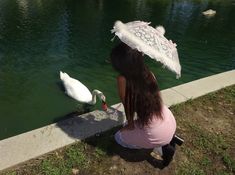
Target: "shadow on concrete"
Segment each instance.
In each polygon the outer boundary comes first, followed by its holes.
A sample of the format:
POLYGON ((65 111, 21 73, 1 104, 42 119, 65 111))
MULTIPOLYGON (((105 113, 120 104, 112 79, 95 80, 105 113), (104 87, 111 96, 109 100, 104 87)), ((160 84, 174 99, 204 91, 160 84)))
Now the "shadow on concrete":
POLYGON ((80 113, 74 112, 69 114, 63 117, 67 120, 64 120, 57 122, 56 126, 60 128, 63 131, 70 137, 76 139, 82 140, 86 138, 105 131, 114 127, 117 126, 121 125, 125 120, 123 113, 119 111, 114 108, 110 107, 107 111, 102 111, 98 110, 88 113, 80 115, 77 115, 80 113))

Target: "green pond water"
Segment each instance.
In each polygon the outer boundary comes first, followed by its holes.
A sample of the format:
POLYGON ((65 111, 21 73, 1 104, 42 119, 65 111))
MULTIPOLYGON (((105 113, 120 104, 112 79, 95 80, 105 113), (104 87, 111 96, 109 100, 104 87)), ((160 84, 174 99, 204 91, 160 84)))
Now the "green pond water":
MULTIPOLYGON (((185 1, 177 0, 0 0, 0 140, 18 134, 53 123, 69 113, 76 111, 79 105, 76 101, 66 96, 60 87, 59 70, 64 71, 85 84, 90 90, 99 89, 105 94, 109 105, 119 102, 116 89, 116 79, 117 73, 113 71, 111 65, 105 61, 109 56, 111 48, 117 43, 118 39, 114 42, 109 41, 114 37, 110 32, 115 21, 120 20, 127 22, 135 20, 152 21, 152 26, 163 25, 166 30, 166 37, 176 42, 182 67, 182 76, 179 80, 175 79, 175 75, 169 71, 162 68, 160 64, 146 58, 146 62, 157 77, 161 89, 167 88, 218 73, 234 69, 235 65, 235 2, 227 0, 189 0, 185 1), (210 8, 216 10, 217 14, 211 18, 204 17, 201 12, 210 8)), ((100 102, 94 107, 100 109, 100 102)))

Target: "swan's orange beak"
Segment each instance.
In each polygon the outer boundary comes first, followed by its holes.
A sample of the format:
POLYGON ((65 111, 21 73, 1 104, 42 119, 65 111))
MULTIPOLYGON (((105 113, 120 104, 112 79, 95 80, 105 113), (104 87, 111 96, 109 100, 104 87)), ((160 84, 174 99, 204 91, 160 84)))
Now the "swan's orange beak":
POLYGON ((104 101, 102 101, 102 108, 105 112, 106 111, 108 107, 107 106, 106 102, 104 101))

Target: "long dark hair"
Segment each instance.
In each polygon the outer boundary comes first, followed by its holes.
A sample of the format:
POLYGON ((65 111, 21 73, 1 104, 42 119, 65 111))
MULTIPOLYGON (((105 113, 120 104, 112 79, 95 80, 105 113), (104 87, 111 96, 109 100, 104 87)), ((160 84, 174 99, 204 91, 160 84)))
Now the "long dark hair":
POLYGON ((126 78, 125 100, 124 102, 125 112, 128 120, 134 121, 134 113, 137 112, 137 120, 142 126, 147 125, 153 118, 154 115, 162 120, 161 110, 162 112, 162 100, 160 94, 158 85, 156 80, 153 75, 148 68, 144 63, 144 58, 142 54, 138 51, 131 48, 123 43, 121 43, 112 49, 111 56, 111 62, 114 69, 126 78))

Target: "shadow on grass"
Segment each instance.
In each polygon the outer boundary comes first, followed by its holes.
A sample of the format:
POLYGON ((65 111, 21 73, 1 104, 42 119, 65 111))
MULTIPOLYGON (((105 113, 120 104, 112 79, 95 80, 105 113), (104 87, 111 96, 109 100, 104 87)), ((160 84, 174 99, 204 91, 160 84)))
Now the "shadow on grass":
POLYGON ((109 156, 113 156, 117 155, 119 156, 126 161, 131 162, 140 162, 145 161, 149 162, 152 166, 156 168, 163 169, 164 167, 161 160, 158 160, 151 156, 152 149, 131 149, 125 148, 116 143, 115 139, 114 138, 114 134, 121 128, 120 126, 112 129, 99 135, 93 136, 82 141, 94 147, 98 150, 98 154, 104 154, 109 156))

